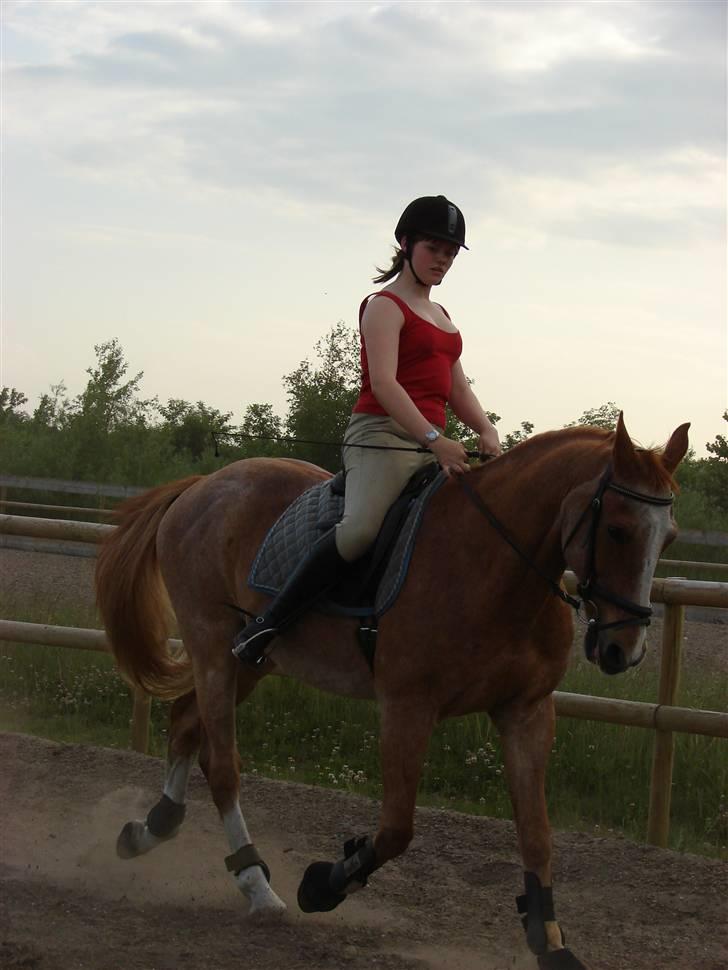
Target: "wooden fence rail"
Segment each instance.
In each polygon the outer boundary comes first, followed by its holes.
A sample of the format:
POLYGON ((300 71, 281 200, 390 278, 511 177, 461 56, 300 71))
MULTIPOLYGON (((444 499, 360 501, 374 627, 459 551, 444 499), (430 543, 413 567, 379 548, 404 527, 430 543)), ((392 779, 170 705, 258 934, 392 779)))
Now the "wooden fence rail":
MULTIPOLYGON (((58 647, 112 653, 104 632, 100 630, 31 623, 0 619, 0 641, 58 647)), ((131 748, 145 754, 148 749, 149 728, 151 709, 151 697, 139 688, 133 690, 133 709, 131 721, 131 748)), ((180 651, 184 650, 182 640, 170 639, 168 642, 173 650, 180 651)))
POLYGON ((146 491, 145 487, 123 485, 105 484, 83 481, 41 478, 0 474, 0 490, 8 489, 79 495, 90 495, 123 499, 146 491))
MULTIPOLYGON (((674 731, 728 739, 728 714, 676 707, 680 668, 685 605, 728 609, 728 583, 703 582, 669 578, 652 580, 651 601, 665 604, 658 699, 656 704, 611 699, 561 692, 554 692, 557 715, 653 729, 655 734, 648 826, 648 842, 665 847, 668 839, 674 753, 674 731)), ((3 619, 0 623, 0 640, 102 651, 109 652, 109 646, 103 631, 51 626, 3 619)), ((0 515, 0 533, 14 535, 97 543, 114 529, 114 525, 41 519, 22 516, 0 515)), ((147 751, 151 700, 140 691, 135 691, 132 719, 132 746, 139 751, 147 751)), ((570 592, 575 592, 576 577, 567 571, 563 583, 570 592)), ((183 649, 182 641, 171 640, 172 649, 183 649)))
POLYGON ((110 517, 115 514, 115 510, 100 507, 96 507, 55 505, 14 501, 4 499, 0 499, 0 506, 9 509, 25 509, 34 510, 38 512, 45 512, 83 514, 96 515, 110 517))
MULTIPOLYGON (((66 542, 56 539, 45 539, 16 535, 9 536, 0 534, 0 549, 6 549, 89 558, 93 558, 98 554, 95 543, 74 541, 66 542)), ((728 576, 728 563, 691 561, 668 559, 658 559, 658 566, 669 569, 679 575, 695 570, 710 571, 715 577, 728 576)))

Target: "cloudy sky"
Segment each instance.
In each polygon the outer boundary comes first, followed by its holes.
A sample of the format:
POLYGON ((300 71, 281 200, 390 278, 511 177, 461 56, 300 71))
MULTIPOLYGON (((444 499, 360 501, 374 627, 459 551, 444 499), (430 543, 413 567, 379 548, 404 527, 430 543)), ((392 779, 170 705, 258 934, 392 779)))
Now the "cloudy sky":
POLYGON ((484 405, 502 415, 502 433, 530 419, 538 431, 561 426, 609 400, 623 407, 631 434, 645 444, 662 443, 677 424, 691 419, 696 451, 726 428, 720 417, 727 402, 726 295, 726 4, 720 0, 601 2, 228 2, 87 2, 3 0, 3 220, 2 382, 25 391, 33 408, 40 394, 63 378, 71 395, 80 392, 97 343, 118 337, 134 372, 144 370, 143 394, 203 401, 240 419, 247 403, 270 402, 281 415, 287 407, 281 383, 338 319, 356 327, 356 308, 371 286, 374 265, 388 263, 394 225, 404 205, 417 195, 445 193, 465 211, 469 244, 437 294, 463 333, 465 369, 484 405))

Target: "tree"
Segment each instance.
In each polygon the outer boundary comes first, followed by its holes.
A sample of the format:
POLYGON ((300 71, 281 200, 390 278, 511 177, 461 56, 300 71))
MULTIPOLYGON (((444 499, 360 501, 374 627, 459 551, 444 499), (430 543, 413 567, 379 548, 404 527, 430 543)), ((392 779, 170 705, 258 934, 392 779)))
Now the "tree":
POLYGON ((534 429, 534 424, 528 421, 523 421, 519 428, 505 436, 502 442, 502 450, 505 451, 509 450, 516 445, 530 437, 534 429))
POLYGON ((239 449, 244 457, 254 456, 263 457, 285 457, 292 453, 291 446, 286 442, 280 440, 283 433, 283 424, 281 418, 273 412, 272 405, 255 403, 249 405, 246 409, 240 429, 239 449))
POLYGON ((51 385, 51 394, 43 393, 36 408, 33 413, 32 420, 34 426, 39 429, 50 429, 57 430, 67 426, 72 409, 67 397, 65 383, 61 380, 59 384, 51 385))
POLYGON ((621 410, 615 403, 610 401, 598 407, 585 411, 577 421, 569 423, 564 427, 571 427, 579 425, 583 425, 601 428, 612 431, 615 430, 621 410))
MULTIPOLYGON (((710 443, 706 443, 706 449, 715 457, 708 460, 722 462, 728 464, 728 441, 725 436, 718 434, 714 442, 710 443)), ((722 414, 722 419, 728 423, 728 409, 722 414)))
POLYGON ((292 372, 283 378, 290 409, 286 419, 286 431, 289 436, 308 441, 334 443, 302 446, 296 449, 296 455, 332 470, 338 469, 341 463, 339 447, 359 392, 360 379, 359 364, 359 338, 356 332, 349 329, 343 321, 339 321, 314 347, 319 362, 314 366, 307 358, 292 372))
POLYGON ((0 425, 18 424, 28 420, 28 415, 20 409, 26 404, 28 400, 25 394, 15 388, 4 386, 0 392, 0 425))
MULTIPOLYGON (((446 418, 445 435, 454 440, 461 441, 467 450, 475 450, 477 446, 478 438, 469 427, 460 420, 449 407, 446 410, 446 418)), ((494 412, 486 411, 486 413, 493 424, 496 425, 502 418, 494 412)), ((469 383, 473 382, 468 379, 469 383)))
POLYGON ((86 368, 90 378, 84 391, 76 398, 75 407, 78 414, 91 423, 100 431, 107 433, 124 423, 144 421, 155 402, 151 400, 138 400, 137 395, 143 372, 123 383, 128 367, 123 351, 117 339, 93 346, 98 360, 95 368, 86 368))
POLYGON ((183 399, 168 399, 167 405, 158 407, 165 420, 163 427, 168 429, 173 449, 178 454, 185 453, 195 461, 200 460, 205 452, 213 448, 213 434, 217 432, 223 435, 231 431, 229 421, 233 412, 223 413, 216 409, 208 407, 200 400, 194 405, 183 399))
MULTIPOLYGON (((124 380, 128 366, 118 340, 114 339, 94 346, 97 364, 87 369, 89 379, 85 389, 74 401, 69 410, 69 443, 73 449, 72 475, 99 481, 106 480, 125 463, 120 449, 133 458, 133 449, 140 447, 139 435, 149 429, 149 417, 156 404, 156 400, 142 400, 137 396, 143 372, 128 380, 124 380)), ((132 461, 132 468, 139 464, 132 461)))
MULTIPOLYGON (((706 443, 706 448, 711 456, 704 463, 703 479, 702 484, 703 490, 713 506, 723 512, 728 512, 728 440, 725 435, 718 434, 712 443, 706 443)), ((728 422, 728 409, 722 414, 722 419, 728 422)))

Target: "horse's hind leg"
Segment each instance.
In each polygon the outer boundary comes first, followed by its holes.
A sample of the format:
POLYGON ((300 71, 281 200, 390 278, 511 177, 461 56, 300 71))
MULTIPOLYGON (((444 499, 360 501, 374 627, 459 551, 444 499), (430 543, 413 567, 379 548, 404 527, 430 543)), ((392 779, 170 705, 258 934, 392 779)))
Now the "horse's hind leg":
MULTIPOLYGON (((217 655, 208 657, 209 666, 203 677, 196 678, 198 702, 203 729, 200 765, 207 778, 214 802, 221 817, 231 851, 225 860, 226 867, 233 875, 238 888, 250 903, 249 914, 273 915, 282 913, 287 907, 269 886, 270 873, 254 846, 242 813, 239 800, 240 780, 240 760, 237 750, 235 732, 235 709, 237 702, 252 691, 261 676, 255 672, 244 670, 229 650, 223 650, 217 655)), ((226 629, 225 645, 232 640, 232 633, 226 629)))
POLYGON ((170 734, 168 746, 167 773, 162 796, 148 814, 145 821, 135 820, 125 823, 117 841, 117 853, 121 858, 128 859, 145 853, 177 834, 185 815, 185 799, 188 780, 200 743, 200 721, 195 692, 179 697, 173 704, 170 715, 170 734))
POLYGON ((307 868, 298 891, 299 906, 305 912, 332 910, 349 895, 366 885, 368 877, 377 869, 406 850, 413 836, 413 821, 417 790, 423 762, 435 720, 434 713, 423 705, 419 698, 399 699, 395 703, 385 702, 382 707, 381 739, 380 744, 383 786, 383 802, 379 829, 375 837, 361 837, 350 840, 344 846, 345 858, 336 863, 316 862, 307 868))

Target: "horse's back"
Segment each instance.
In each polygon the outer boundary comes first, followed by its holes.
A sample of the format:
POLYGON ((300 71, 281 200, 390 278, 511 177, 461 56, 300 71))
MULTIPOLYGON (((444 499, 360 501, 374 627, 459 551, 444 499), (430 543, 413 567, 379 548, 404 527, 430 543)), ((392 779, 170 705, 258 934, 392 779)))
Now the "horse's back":
POLYGON ((166 513, 158 532, 157 549, 165 582, 174 584, 173 574, 184 567, 199 575, 204 571, 209 575, 223 570, 229 580, 234 573, 235 586, 245 576, 254 555, 268 530, 284 510, 306 489, 331 477, 330 473, 310 463, 289 459, 253 458, 235 462, 197 481, 178 498, 166 513))
POLYGON ((164 524, 166 528, 181 528, 211 517, 218 524, 225 523, 245 528, 252 516, 259 521, 276 517, 306 489, 331 477, 330 473, 310 463, 288 459, 266 458, 253 458, 237 461, 199 480, 178 499, 170 510, 164 524))

